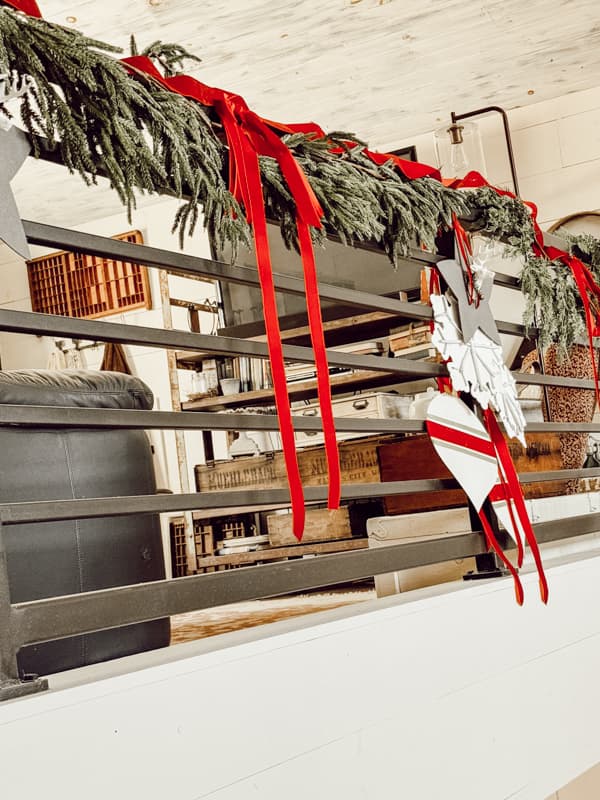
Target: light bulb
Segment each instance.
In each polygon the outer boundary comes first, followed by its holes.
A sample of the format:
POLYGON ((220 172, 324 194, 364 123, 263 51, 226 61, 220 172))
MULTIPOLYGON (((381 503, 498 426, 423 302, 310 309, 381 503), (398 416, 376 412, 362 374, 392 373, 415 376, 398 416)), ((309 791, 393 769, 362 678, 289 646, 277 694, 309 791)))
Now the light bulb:
POLYGON ((464 142, 453 144, 450 147, 449 170, 452 177, 461 178, 465 176, 469 169, 469 162, 465 151, 464 142))
POLYGON ((434 132, 434 137, 437 159, 437 163, 441 165, 441 171, 444 178, 450 180, 463 178, 469 171, 475 170, 485 175, 485 164, 479 131, 474 123, 453 121, 449 126, 445 125, 434 132))

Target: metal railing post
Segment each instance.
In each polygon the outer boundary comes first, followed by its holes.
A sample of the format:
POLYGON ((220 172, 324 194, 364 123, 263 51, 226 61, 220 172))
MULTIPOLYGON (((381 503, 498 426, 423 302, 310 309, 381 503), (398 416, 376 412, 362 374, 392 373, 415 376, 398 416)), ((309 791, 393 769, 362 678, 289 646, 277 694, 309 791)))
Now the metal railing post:
POLYGON ((2 519, 0 515, 0 702, 35 693, 48 689, 48 681, 35 675, 20 677, 18 668, 17 659, 18 644, 16 635, 17 631, 14 612, 11 606, 7 556, 3 532, 2 519))

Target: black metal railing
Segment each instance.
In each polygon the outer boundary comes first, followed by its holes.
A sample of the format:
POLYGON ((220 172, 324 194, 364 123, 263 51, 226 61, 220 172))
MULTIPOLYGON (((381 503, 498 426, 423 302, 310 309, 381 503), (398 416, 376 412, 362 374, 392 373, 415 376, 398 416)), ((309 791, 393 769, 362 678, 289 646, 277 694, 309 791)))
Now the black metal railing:
MULTIPOLYGON (((487 550, 483 535, 476 532, 424 542, 367 549, 223 572, 190 576, 25 603, 11 604, 2 528, 17 524, 99 517, 261 506, 289 503, 289 492, 279 488, 180 494, 167 494, 0 504, 0 700, 45 687, 43 681, 20 682, 18 678, 16 656, 19 649, 27 645, 168 616, 202 608, 332 585, 417 566, 480 555, 487 550)), ((0 405, 0 425, 93 428, 188 430, 278 430, 278 419, 271 414, 117 410, 0 405)), ((56 336, 208 353, 268 358, 267 345, 256 341, 0 309, 0 330, 6 332, 56 336)), ((137 263, 183 275, 208 278, 259 287, 256 270, 32 222, 23 223, 30 243, 137 263)), ((399 358, 353 355, 333 350, 328 351, 330 365, 381 373, 391 386, 408 379, 435 377, 447 373, 442 365, 399 358)), ((323 300, 423 321, 431 318, 431 308, 359 291, 322 284, 319 291, 323 300)), ((453 480, 411 480, 343 486, 342 498, 346 500, 428 492, 458 486, 453 480)), ((337 419, 337 431, 370 434, 416 432, 424 430, 424 423, 416 420, 337 419)), ((539 541, 546 542, 596 531, 600 525, 600 515, 594 514, 535 526, 539 541)), ((592 389, 594 381, 534 374, 513 373, 517 383, 592 389)), ((577 469, 521 474, 523 483, 600 476, 600 469, 577 469)), ((534 432, 600 432, 599 423, 530 423, 528 430, 534 432)), ((299 277, 275 276, 277 291, 304 295, 304 283, 299 277)), ((283 356, 291 361, 313 362, 312 349, 285 344, 283 356)), ((320 430, 320 419, 299 416, 294 419, 296 431, 320 430)), ((305 491, 307 503, 326 500, 327 487, 309 487, 305 491)), ((508 322, 498 322, 500 332, 524 336, 524 326, 508 322)), ((509 275, 496 275, 497 284, 518 290, 518 281, 509 275)), ((435 262, 438 257, 417 250, 412 257, 426 265, 435 262)))

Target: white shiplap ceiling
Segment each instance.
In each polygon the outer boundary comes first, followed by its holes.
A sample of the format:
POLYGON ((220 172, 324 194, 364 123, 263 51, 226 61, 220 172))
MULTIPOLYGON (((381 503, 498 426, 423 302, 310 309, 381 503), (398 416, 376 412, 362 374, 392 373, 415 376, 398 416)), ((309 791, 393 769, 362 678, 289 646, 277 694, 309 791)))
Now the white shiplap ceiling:
MULTIPOLYGON (((285 122, 316 120, 324 129, 353 131, 377 149, 393 149, 396 142, 430 130, 447 120, 451 110, 464 111, 493 103, 508 109, 600 85, 600 6, 598 0, 382 0, 154 0, 155 6, 146 0, 38 0, 45 17, 60 24, 72 24, 85 33, 127 48, 130 33, 134 32, 141 47, 156 39, 179 42, 204 59, 192 72, 204 82, 240 93, 260 115, 285 122)), ((28 165, 17 180, 17 194, 23 216, 73 224, 116 211, 118 205, 107 190, 86 190, 60 170, 43 165, 28 165), (40 193, 49 181, 54 186, 52 207, 43 203, 40 193)))

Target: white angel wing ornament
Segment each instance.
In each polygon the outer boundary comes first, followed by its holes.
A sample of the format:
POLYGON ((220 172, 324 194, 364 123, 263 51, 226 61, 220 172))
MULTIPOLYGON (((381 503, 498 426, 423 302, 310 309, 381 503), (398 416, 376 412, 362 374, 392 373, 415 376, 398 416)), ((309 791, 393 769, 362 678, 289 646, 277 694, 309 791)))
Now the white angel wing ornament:
POLYGON ((504 363, 500 337, 488 303, 493 283, 493 274, 482 265, 475 262, 471 268, 478 291, 477 302, 468 297, 464 271, 458 261, 450 259, 438 263, 437 268, 449 287, 450 294, 431 294, 434 323, 432 342, 446 361, 454 390, 469 392, 485 410, 491 404, 503 423, 508 434, 525 444, 524 437, 525 421, 519 403, 514 379, 504 363))

